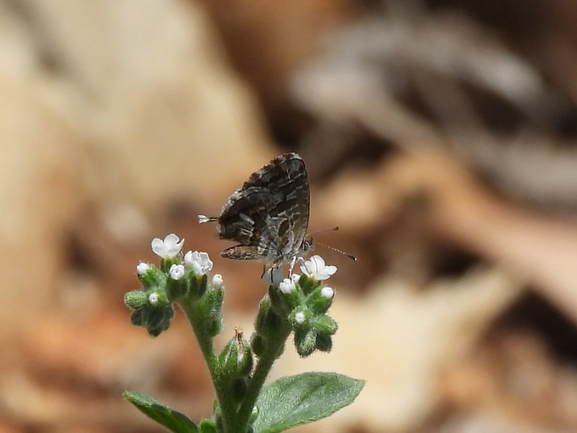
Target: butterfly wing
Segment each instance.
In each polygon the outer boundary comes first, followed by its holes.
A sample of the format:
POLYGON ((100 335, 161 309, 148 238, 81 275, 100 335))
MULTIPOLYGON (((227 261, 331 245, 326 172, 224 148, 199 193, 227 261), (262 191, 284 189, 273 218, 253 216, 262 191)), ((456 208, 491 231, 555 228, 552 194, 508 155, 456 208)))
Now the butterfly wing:
POLYGON ((219 234, 221 238, 235 240, 242 244, 225 250, 223 257, 235 259, 263 259, 267 262, 275 264, 289 261, 301 251, 308 226, 310 201, 310 194, 307 174, 304 162, 297 153, 289 153, 277 157, 260 170, 252 174, 242 188, 234 192, 225 205, 219 219, 219 234))

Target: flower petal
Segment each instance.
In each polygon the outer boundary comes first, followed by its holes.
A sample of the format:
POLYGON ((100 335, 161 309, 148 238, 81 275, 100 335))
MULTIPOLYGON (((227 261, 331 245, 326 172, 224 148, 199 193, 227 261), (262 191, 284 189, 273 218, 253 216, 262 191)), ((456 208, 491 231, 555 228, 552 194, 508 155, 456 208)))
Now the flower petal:
POLYGON ((302 272, 308 276, 308 277, 313 278, 319 281, 326 280, 335 273, 337 269, 336 266, 331 266, 333 265, 326 266, 323 258, 318 255, 313 255, 309 260, 304 262, 304 263, 301 267, 302 272))

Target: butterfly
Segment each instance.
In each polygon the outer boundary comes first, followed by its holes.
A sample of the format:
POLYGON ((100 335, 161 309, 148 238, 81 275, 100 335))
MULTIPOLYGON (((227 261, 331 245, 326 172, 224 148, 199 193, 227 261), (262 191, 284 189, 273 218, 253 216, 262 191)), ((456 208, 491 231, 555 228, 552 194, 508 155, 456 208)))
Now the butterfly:
POLYGON ((224 258, 238 260, 262 260, 266 266, 278 267, 284 263, 291 263, 291 270, 297 259, 313 249, 312 239, 306 239, 310 210, 310 193, 307 173, 304 161, 297 153, 286 153, 275 158, 268 164, 251 175, 241 188, 232 193, 223 207, 220 217, 207 217, 199 214, 199 223, 218 222, 218 232, 221 239, 234 240, 240 244, 225 249, 220 255, 224 258))

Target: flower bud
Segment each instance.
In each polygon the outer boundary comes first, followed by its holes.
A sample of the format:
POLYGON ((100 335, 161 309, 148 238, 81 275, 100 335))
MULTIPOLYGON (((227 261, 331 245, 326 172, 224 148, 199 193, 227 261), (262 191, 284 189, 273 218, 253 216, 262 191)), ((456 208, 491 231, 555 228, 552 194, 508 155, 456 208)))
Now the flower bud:
POLYGON ((272 307, 271 302, 269 297, 264 297, 259 306, 259 308, 255 322, 255 331, 259 334, 266 336, 271 336, 276 334, 281 328, 283 326, 281 318, 272 307))
POLYGON ((299 280, 299 284, 304 294, 307 295, 311 294, 312 292, 321 286, 322 282, 313 278, 303 274, 299 280))
POLYGON ((313 328, 309 328, 307 329, 296 329, 294 336, 295 344, 297 352, 301 357, 306 357, 313 353, 316 347, 317 331, 313 328))
POLYGON ((144 289, 150 289, 154 287, 164 286, 167 276, 161 271, 156 266, 141 262, 137 267, 137 272, 138 278, 143 285, 144 289))
POLYGON ((316 350, 318 350, 324 352, 330 352, 332 348, 332 337, 329 335, 319 333, 317 336, 316 343, 316 350))
POLYGON ((287 295, 295 291, 296 287, 295 283, 294 283, 291 279, 287 278, 285 279, 279 283, 279 289, 283 294, 287 295))
POLYGON ((242 330, 235 329, 236 335, 227 343, 219 356, 219 361, 221 370, 225 376, 232 378, 236 378, 248 376, 252 370, 253 362, 252 351, 250 345, 247 340, 244 340, 242 330))
POLYGON ((142 262, 141 262, 137 265, 136 270, 137 268, 137 274, 140 276, 146 274, 146 272, 150 269, 150 265, 146 263, 142 262))
POLYGON ((215 274, 213 277, 212 281, 212 285, 216 287, 222 287, 223 285, 223 278, 221 274, 215 274))
POLYGON ((145 291, 141 290, 135 290, 137 291, 132 291, 125 294, 124 299, 124 303, 130 308, 135 310, 140 308, 149 302, 148 297, 145 291))
MULTIPOLYGON (((205 296, 199 301, 198 308, 198 314, 203 318, 204 330, 211 336, 216 336, 222 331, 223 327, 222 308, 224 297, 224 288, 210 287, 206 291, 205 296)), ((206 283, 206 275, 204 277, 206 283)))
POLYGON ((155 292, 154 292, 150 294, 148 298, 149 303, 154 306, 158 304, 159 302, 159 294, 155 292))
POLYGON ((147 299, 147 303, 141 307, 133 311, 130 318, 132 325, 144 327, 151 336, 155 337, 164 331, 169 328, 171 320, 174 315, 174 310, 171 304, 167 302, 157 303, 157 305, 151 305, 148 301, 148 296, 147 299))
POLYGON ((308 321, 310 316, 310 312, 300 307, 293 311, 289 317, 289 319, 294 329, 295 328, 302 328, 306 325, 308 321))
POLYGON ((332 304, 334 300, 334 290, 329 287, 319 287, 312 292, 307 301, 308 307, 316 314, 322 314, 326 313, 332 304))
MULTIPOLYGON (((207 290, 208 284, 208 278, 207 274, 199 275, 192 272, 188 275, 189 287, 189 296, 194 299, 198 299, 202 298, 205 294, 207 290)), ((215 286, 216 289, 222 289, 222 285, 217 287, 215 286)))
POLYGON ((181 265, 173 265, 171 269, 170 276, 166 280, 166 292, 169 299, 173 302, 175 302, 183 298, 188 293, 189 285, 187 278, 181 278, 175 279, 174 276, 178 277, 180 274, 180 269, 185 270, 181 265), (179 266, 179 268, 175 267, 179 266))
POLYGON ((212 420, 204 419, 198 425, 200 433, 217 433, 216 427, 214 422, 212 420))
POLYGON ((330 317, 326 315, 320 315, 315 317, 313 321, 313 325, 317 331, 320 333, 318 334, 333 335, 338 331, 338 325, 335 320, 330 317))

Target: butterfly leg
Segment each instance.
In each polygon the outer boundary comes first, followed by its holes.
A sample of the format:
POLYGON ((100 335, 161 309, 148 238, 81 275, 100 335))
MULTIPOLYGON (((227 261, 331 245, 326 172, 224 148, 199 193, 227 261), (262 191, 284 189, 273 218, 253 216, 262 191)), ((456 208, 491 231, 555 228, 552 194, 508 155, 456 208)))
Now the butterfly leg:
POLYGON ((292 275, 292 272, 297 260, 297 256, 294 256, 291 260, 289 271, 289 279, 292 275))

